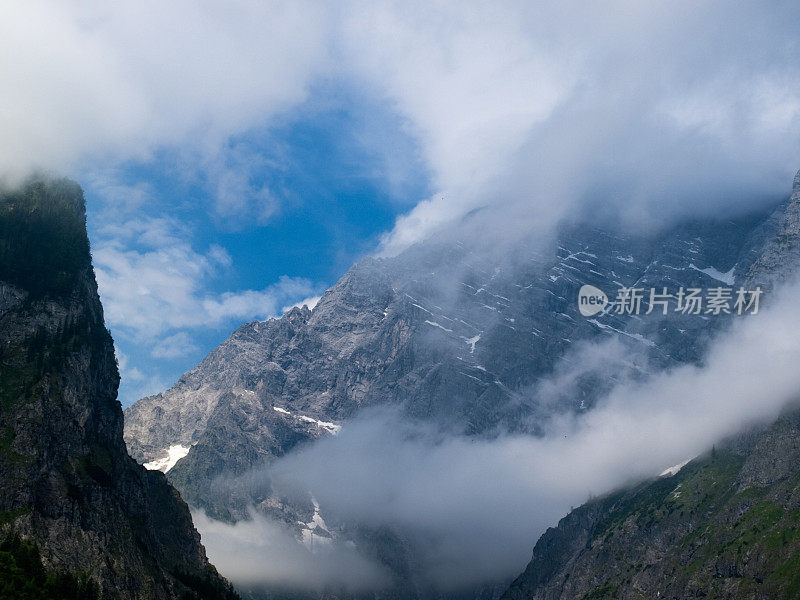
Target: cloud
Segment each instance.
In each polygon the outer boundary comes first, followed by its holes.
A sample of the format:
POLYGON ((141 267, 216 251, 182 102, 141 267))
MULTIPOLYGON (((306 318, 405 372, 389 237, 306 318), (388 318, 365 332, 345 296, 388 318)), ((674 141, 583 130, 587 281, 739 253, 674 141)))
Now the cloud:
POLYGON ((553 60, 545 40, 536 39, 541 28, 526 30, 516 2, 500 6, 474 2, 468 7, 454 3, 359 3, 344 22, 345 38, 356 72, 387 95, 407 121, 407 128, 416 136, 431 170, 437 195, 420 203, 410 214, 400 219, 391 237, 385 243, 389 251, 400 249, 491 198, 495 178, 502 173, 528 136, 531 128, 551 116, 573 84, 574 72, 553 60))
POLYGON ((339 546, 323 544, 323 537, 313 551, 300 544, 286 527, 271 521, 257 513, 251 515, 252 520, 239 522, 233 525, 209 519, 203 512, 193 512, 193 519, 196 526, 202 533, 202 540, 209 552, 210 559, 216 567, 239 586, 256 588, 268 581, 271 587, 282 587, 320 590, 325 589, 343 589, 350 593, 373 589, 385 584, 388 574, 385 569, 361 557, 352 547, 345 545, 339 546))
POLYGON ((129 357, 117 346, 115 346, 115 354, 119 369, 121 375, 129 380, 139 382, 146 378, 144 375, 138 368, 130 366, 129 357))
MULTIPOLYGON (((95 217, 99 223, 92 240, 93 262, 107 325, 118 344, 128 355, 118 351, 122 379, 118 396, 125 407, 139 399, 164 390, 225 335, 245 321, 282 315, 282 308, 304 297, 304 303, 311 303, 320 287, 305 279, 284 276, 260 289, 225 290, 223 275, 237 268, 226 248, 213 243, 203 250, 192 246, 196 235, 192 228, 170 217, 150 217, 139 207, 126 212, 109 205, 107 211, 117 217, 102 212, 95 217)), ((126 199, 139 197, 139 191, 120 186, 120 197, 126 199)))
POLYGON ((199 350, 192 339, 187 333, 182 331, 162 339, 155 345, 151 352, 151 356, 155 358, 175 358, 185 356, 199 350))
MULTIPOLYGON (((276 283, 259 290, 245 290, 214 293, 209 291, 209 282, 220 269, 229 269, 232 265, 231 256, 221 247, 213 244, 205 251, 197 251, 191 246, 189 233, 172 219, 140 217, 122 223, 101 227, 93 252, 93 260, 107 321, 113 331, 129 335, 140 341, 158 339, 171 331, 187 328, 214 328, 232 321, 275 316, 287 301, 310 295, 317 289, 306 279, 282 277, 276 283)), ((175 357, 194 347, 185 333, 176 333, 160 340, 151 353, 159 357, 175 357)))
POLYGON ((474 4, 453 3, 360 3, 344 22, 356 72, 391 99, 418 140, 432 173, 434 194, 399 219, 383 242, 382 253, 393 254, 433 233, 455 225, 473 209, 486 208, 474 225, 460 226, 462 238, 470 234, 489 245, 547 230, 562 218, 600 218, 629 225, 654 227, 681 216, 734 212, 785 195, 786 185, 800 163, 800 53, 791 25, 800 9, 788 3, 742 2, 733 7, 711 2, 690 3, 620 1, 602 4, 587 2, 474 4))
POLYGON ((310 309, 314 308, 321 298, 318 294, 317 296, 310 296, 292 304, 285 306, 281 309, 281 314, 285 313, 294 308, 298 308, 306 306, 310 309))
MULTIPOLYGON (((578 416, 570 413, 554 420, 544 437, 502 436, 493 440, 445 436, 423 425, 410 423, 391 410, 368 413, 344 425, 339 434, 283 458, 248 482, 264 477, 277 489, 308 489, 319 502, 326 519, 398 529, 414 547, 426 582, 448 589, 507 579, 522 571, 536 538, 574 505, 636 479, 653 477, 668 467, 703 453, 714 443, 748 425, 768 422, 800 394, 800 338, 796 316, 799 285, 793 285, 774 298, 772 305, 758 315, 742 318, 714 344, 703 367, 686 365, 641 381, 639 376, 623 381, 593 410, 578 416)), ((279 558, 263 547, 233 577, 258 578, 259 568, 279 558)), ((211 556, 223 556, 232 542, 224 536, 205 540, 211 556)), ((585 348, 578 356, 592 364, 610 349, 602 343, 593 358, 585 348)), ((240 522, 237 537, 251 526, 240 522)), ((200 522, 200 532, 214 523, 200 522)), ((270 581, 268 573, 260 581, 270 581)))
POLYGON ((323 6, 310 2, 253 2, 248 0, 200 5, 182 0, 165 4, 151 0, 113 5, 97 1, 10 0, 0 7, 0 37, 7 60, 0 62, 0 77, 4 81, 0 127, 4 139, 16 140, 0 153, 0 164, 5 172, 36 167, 71 170, 89 160, 112 157, 121 160, 144 158, 161 146, 187 144, 213 152, 220 142, 304 100, 310 80, 325 67, 324 45, 327 38, 323 6))
POLYGON ((279 201, 266 185, 257 182, 258 176, 276 167, 258 152, 239 145, 227 145, 209 156, 201 157, 202 171, 205 184, 210 187, 216 213, 226 225, 236 227, 244 225, 264 225, 279 209, 279 201))
POLYGON ((133 400, 152 395, 164 389, 169 382, 162 377, 149 370, 145 373, 137 367, 131 365, 130 358, 120 349, 118 345, 115 345, 115 352, 122 382, 120 400, 127 404, 130 402, 124 402, 129 398, 133 400))
POLYGON ((483 230, 523 232, 545 229, 559 219, 586 211, 617 214, 633 222, 654 225, 678 215, 731 210, 783 193, 783 185, 800 161, 800 54, 793 26, 800 10, 794 3, 745 1, 729 7, 711 1, 638 3, 622 0, 601 4, 584 1, 528 3, 350 1, 336 6, 314 1, 195 3, 189 1, 112 4, 97 1, 9 0, 0 7, 0 40, 8 59, 1 62, 0 134, 10 142, 0 153, 0 172, 15 173, 38 167, 69 172, 155 159, 163 149, 175 149, 188 176, 204 180, 220 218, 234 222, 262 222, 281 208, 275 194, 253 174, 271 166, 255 151, 233 141, 238 135, 267 129, 331 83, 382 97, 397 111, 399 125, 416 139, 435 193, 401 218, 384 240, 383 251, 391 254, 486 205, 498 219, 484 219, 483 230))

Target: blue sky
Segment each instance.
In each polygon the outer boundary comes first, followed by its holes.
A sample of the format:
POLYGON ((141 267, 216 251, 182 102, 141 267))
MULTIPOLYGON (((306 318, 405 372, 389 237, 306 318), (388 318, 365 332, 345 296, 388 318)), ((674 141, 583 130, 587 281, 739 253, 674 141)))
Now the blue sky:
MULTIPOLYGON (((729 215, 786 196, 800 163, 800 4, 795 0, 606 0, 501 0, 169 0, 2 0, 0 15, 0 183, 13 183, 38 170, 69 176, 82 184, 87 196, 89 235, 105 318, 117 345, 123 405, 168 388, 243 322, 275 316, 299 301, 311 302, 365 254, 392 255, 433 236, 456 238, 502 267, 508 251, 523 253, 567 220, 611 221, 625 233, 664 226, 679 218, 729 215)), ((699 452, 713 435, 751 418, 764 417, 797 389, 793 302, 737 331, 710 355, 707 369, 668 374, 653 383, 619 384, 605 404, 554 446, 529 446, 531 461, 521 461, 518 440, 477 446, 480 457, 451 444, 391 453, 426 458, 397 470, 400 480, 366 474, 361 506, 378 506, 368 486, 424 491, 389 516, 446 513, 434 522, 446 532, 497 531, 496 514, 518 534, 520 519, 506 519, 509 508, 566 510, 593 480, 602 490, 632 476, 631 455, 644 476, 699 452), (473 473, 498 475, 509 482, 495 510, 477 507, 473 473), (571 474, 559 491, 536 485, 536 466, 571 474), (418 498, 441 498, 443 488, 456 503, 422 506, 418 498), (652 432, 666 429, 668 443, 654 448, 652 432), (757 402, 765 380, 773 383, 765 401, 757 402), (429 465, 449 465, 432 476, 429 465)), ((317 471, 340 487, 339 468, 359 468, 365 440, 384 450, 393 437, 368 423, 326 441, 357 449, 356 458, 327 450, 292 471, 304 478, 317 471)), ((475 554, 444 558, 474 572, 475 554)), ((521 542, 520 569, 535 535, 531 529, 521 542)))
MULTIPOLYGON (((227 140, 227 146, 246 157, 249 193, 267 188, 270 195, 266 216, 253 216, 249 205, 244 212, 216 210, 215 184, 207 180, 199 165, 186 165, 177 151, 162 151, 147 161, 131 161, 114 169, 112 179, 92 170, 84 174, 88 212, 89 233, 94 247, 102 248, 116 239, 116 227, 125 229, 130 222, 151 219, 170 219, 172 234, 201 256, 211 247, 227 257, 198 282, 197 295, 215 297, 225 294, 280 286, 282 278, 303 281, 275 294, 275 302, 250 305, 242 311, 205 323, 159 329, 154 334, 142 333, 142 327, 130 326, 124 314, 107 316, 119 352, 122 372, 120 399, 125 407, 146 394, 162 391, 198 362, 240 324, 250 319, 279 315, 285 306, 319 295, 361 257, 377 250, 382 235, 391 230, 396 218, 429 194, 429 177, 413 140, 403 131, 401 120, 379 103, 342 89, 326 89, 269 127, 258 128, 227 140), (121 211, 108 187, 135 198, 137 189, 146 189, 146 202, 121 211), (173 348, 153 354, 153 348, 164 338, 174 338, 173 348)), ((154 246, 142 240, 146 230, 124 241, 123 251, 146 254, 154 246)), ((102 272, 107 266, 100 253, 98 269, 102 272)), ((100 274, 102 295, 104 277, 100 274)))
POLYGON ((796 2, 744 0, 732 7, 710 0, 595 3, 586 0, 530 2, 347 0, 269 0, 104 2, 100 0, 6 0, 0 4, 0 48, 14 60, 0 61, 0 137, 0 178, 14 181, 36 169, 68 175, 85 188, 94 261, 107 320, 118 345, 124 403, 165 388, 242 322, 279 314, 285 306, 317 296, 363 254, 390 255, 446 229, 453 229, 478 252, 545 237, 562 219, 601 213, 623 228, 659 227, 677 218, 734 212, 785 194, 800 163, 800 6, 796 2), (462 216, 484 207, 478 230, 470 230, 462 216))

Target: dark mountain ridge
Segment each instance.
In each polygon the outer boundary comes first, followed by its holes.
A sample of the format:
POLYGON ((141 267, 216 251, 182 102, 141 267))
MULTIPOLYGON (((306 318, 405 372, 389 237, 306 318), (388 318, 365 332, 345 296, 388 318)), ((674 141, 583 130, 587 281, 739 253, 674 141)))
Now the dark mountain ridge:
MULTIPOLYGON (((80 187, 71 181, 36 178, 25 183, 20 189, 0 192, 0 538, 25 540, 9 548, 37 547, 44 569, 70 573, 97 586, 104 599, 235 598, 231 589, 208 562, 185 503, 161 473, 146 471, 128 456, 123 439, 123 414, 116 396, 119 379, 112 338, 105 327, 86 236, 84 199, 80 187)), ((19 569, 19 551, 5 566, 8 578, 19 569)))
POLYGON ((796 407, 770 426, 748 431, 716 446, 710 454, 694 459, 676 473, 598 498, 571 512, 539 539, 528 567, 503 596, 504 600, 613 599, 665 598, 677 600, 699 597, 735 599, 773 599, 796 598, 800 593, 800 410, 796 407))

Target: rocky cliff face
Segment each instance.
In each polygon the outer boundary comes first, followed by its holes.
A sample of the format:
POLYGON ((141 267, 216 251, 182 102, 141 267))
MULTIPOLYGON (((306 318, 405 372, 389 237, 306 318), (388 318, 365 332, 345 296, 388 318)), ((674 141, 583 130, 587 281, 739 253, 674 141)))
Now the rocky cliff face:
POLYGON ((116 394, 119 380, 112 340, 106 329, 90 259, 82 191, 72 181, 30 181, 20 189, 0 193, 0 538, 12 532, 36 544, 48 569, 62 569, 95 580, 105 598, 136 599, 209 598, 234 598, 228 585, 209 564, 186 505, 160 472, 147 471, 128 456, 123 439, 123 416, 116 394))
POLYGON ((687 465, 674 474, 595 500, 571 512, 537 541, 530 564, 502 598, 507 600, 612 599, 623 600, 645 598, 681 599, 699 597, 738 599, 771 599, 796 598, 800 592, 800 410, 794 409, 766 430, 744 434, 687 465))
POLYGON ((767 239, 763 249, 759 254, 758 258, 750 268, 747 277, 748 281, 761 281, 768 285, 785 280, 788 277, 794 275, 794 266, 800 263, 800 170, 794 178, 792 195, 784 210, 779 211, 772 215, 770 227, 775 229, 775 233, 767 239))
MULTIPOLYGON (((538 540, 528 567, 502 597, 507 600, 632 598, 683 598, 698 597, 779 599, 800 595, 800 537, 797 524, 800 520, 800 408, 794 407, 769 428, 742 433, 712 452, 663 477, 609 495, 574 510, 538 540)), ((758 256, 743 275, 746 283, 758 282, 767 289, 796 275, 800 261, 800 171, 795 178, 791 199, 768 219, 758 256)))
MULTIPOLYGON (((328 523, 335 521, 309 498, 304 502, 275 497, 270 489, 233 488, 228 479, 337 431, 338 427, 364 407, 386 404, 400 407, 409 418, 432 422, 457 434, 492 436, 497 430, 537 434, 545 428, 550 410, 588 411, 624 368, 640 374, 682 363, 701 361, 710 337, 731 320, 723 315, 633 315, 609 313, 590 319, 578 312, 577 293, 582 284, 595 285, 613 298, 621 286, 662 289, 752 286, 777 278, 791 259, 768 258, 794 244, 791 223, 800 201, 796 194, 772 211, 731 220, 685 222, 658 233, 619 233, 588 226, 565 226, 552 241, 518 249, 492 260, 473 254, 465 244, 425 243, 391 259, 366 259, 352 268, 312 309, 294 309, 281 318, 242 325, 200 364, 163 393, 140 400, 126 411, 125 439, 133 457, 153 468, 169 469, 168 475, 189 503, 222 520, 245 519, 248 504, 296 528, 299 540, 316 534, 303 526, 322 514, 328 523), (627 351, 626 359, 573 379, 557 398, 541 399, 536 386, 584 341, 616 340, 627 351)), ((413 560, 397 537, 375 553, 390 557, 391 569, 403 575, 407 591, 413 560)), ((363 548, 371 534, 354 540, 363 548)))
MULTIPOLYGON (((140 400, 126 411, 125 438, 133 458, 153 466, 166 465, 170 449, 186 455, 168 472, 188 501, 223 515, 230 507, 219 508, 208 496, 215 476, 239 473, 319 437, 335 433, 339 425, 366 406, 385 404, 400 406, 410 417, 433 421, 460 433, 488 435, 497 430, 537 432, 542 410, 527 392, 582 340, 620 339, 639 360, 638 368, 661 368, 682 362, 699 360, 709 337, 726 319, 671 314, 666 318, 610 314, 588 320, 577 312, 577 291, 583 283, 593 284, 613 297, 619 286, 715 287, 742 282, 779 225, 770 215, 754 215, 735 221, 686 223, 657 235, 621 235, 586 227, 569 228, 542 251, 522 254, 500 265, 479 259, 462 246, 424 245, 393 259, 366 259, 352 268, 312 309, 295 309, 278 319, 245 324, 166 392, 140 400)), ((588 372, 579 389, 571 389, 566 408, 588 410, 610 380, 588 372)))

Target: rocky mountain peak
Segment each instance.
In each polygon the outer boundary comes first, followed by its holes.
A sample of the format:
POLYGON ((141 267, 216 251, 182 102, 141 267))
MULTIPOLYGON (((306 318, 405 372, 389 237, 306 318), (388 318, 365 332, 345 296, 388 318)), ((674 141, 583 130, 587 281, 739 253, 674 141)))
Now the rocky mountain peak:
MULTIPOLYGON (((324 294, 313 310, 294 308, 279 318, 240 327, 170 389, 139 401, 126 410, 125 438, 132 456, 150 466, 169 465, 168 476, 188 501, 215 518, 230 521, 247 519, 251 507, 294 528, 300 540, 313 513, 335 522, 325 506, 314 507, 311 498, 288 501, 267 483, 252 484, 245 474, 327 436, 337 435, 340 426, 364 409, 387 404, 405 417, 459 435, 492 436, 499 432, 541 434, 554 411, 588 411, 620 375, 633 377, 687 363, 699 364, 712 337, 731 322, 730 315, 712 319, 704 315, 607 313, 589 319, 579 314, 577 292, 586 283, 605 291, 613 299, 622 286, 645 289, 718 288, 744 284, 749 273, 761 284, 769 263, 785 270, 781 245, 792 228, 788 202, 761 212, 722 219, 688 220, 656 232, 621 232, 584 224, 565 226, 546 248, 521 246, 513 255, 477 256, 466 243, 433 241, 414 246, 394 258, 361 260, 324 294), (613 339, 634 359, 604 364, 573 377, 548 398, 537 397, 536 386, 555 372, 584 342, 613 339), (176 462, 169 460, 177 447, 186 453, 176 462)), ((360 532, 351 541, 362 547, 378 548, 381 536, 360 532)), ((405 578, 414 568, 393 553, 390 566, 405 578)))

